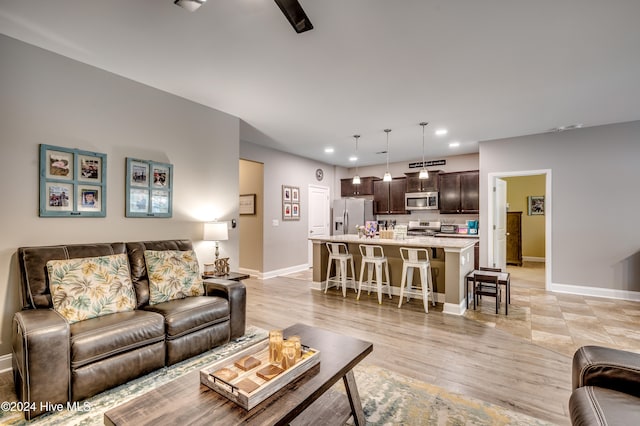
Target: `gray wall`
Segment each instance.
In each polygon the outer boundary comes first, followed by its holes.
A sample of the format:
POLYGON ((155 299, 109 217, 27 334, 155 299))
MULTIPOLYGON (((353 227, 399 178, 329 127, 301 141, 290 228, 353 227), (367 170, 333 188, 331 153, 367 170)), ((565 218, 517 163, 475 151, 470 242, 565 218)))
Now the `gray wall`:
MULTIPOLYGON (((15 251, 20 246, 158 239, 188 238, 194 241, 201 264, 213 259, 213 242, 202 242, 202 222, 217 217, 221 219, 237 218, 238 188, 239 119, 29 45, 0 35, 0 157, 2 161, 0 175, 3 191, 0 250, 0 357, 11 352, 11 319, 18 306, 18 275, 15 251), (38 218, 39 144, 44 144, 107 153, 107 216, 103 218, 38 218), (169 219, 133 219, 124 217, 125 160, 126 156, 174 164, 174 188, 173 217, 169 219)), ((238 264, 237 230, 230 230, 230 240, 220 244, 221 255, 230 256, 232 267, 238 264)))
MULTIPOLYGON (((247 160, 263 162, 264 166, 264 198, 263 273, 266 278, 282 273, 299 270, 312 265, 308 265, 308 184, 330 187, 330 198, 334 198, 335 190, 336 170, 334 166, 329 165, 268 148, 241 140, 240 147, 240 158, 247 160), (282 221, 282 185, 296 186, 300 188, 301 206, 301 216, 299 221, 282 221), (325 171, 323 181, 318 182, 315 177, 316 168, 321 168, 325 171), (273 225, 274 220, 278 221, 278 226, 273 225)), ((339 198, 339 180, 337 189, 339 198)))
MULTIPOLYGON (((640 292, 640 227, 637 222, 640 209, 639 185, 640 137, 640 121, 626 123, 484 142, 480 142, 481 200, 481 228, 482 249, 486 247, 487 226, 488 174, 527 170, 551 169, 552 181, 552 198, 546 201, 552 204, 552 269, 551 274, 552 288, 560 286, 579 286, 588 288, 613 290, 609 295, 614 295, 615 290, 640 292)), ((481 249, 481 262, 487 263, 487 250, 481 249)), ((577 293, 586 290, 576 288, 577 293)))

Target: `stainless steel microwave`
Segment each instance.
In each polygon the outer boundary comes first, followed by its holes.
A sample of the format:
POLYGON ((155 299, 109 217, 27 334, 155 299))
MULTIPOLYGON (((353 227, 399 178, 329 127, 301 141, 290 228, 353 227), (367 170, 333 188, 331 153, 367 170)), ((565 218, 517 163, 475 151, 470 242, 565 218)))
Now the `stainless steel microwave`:
POLYGON ((405 193, 405 209, 409 211, 414 210, 436 210, 439 208, 438 203, 438 192, 421 192, 417 193, 405 193))

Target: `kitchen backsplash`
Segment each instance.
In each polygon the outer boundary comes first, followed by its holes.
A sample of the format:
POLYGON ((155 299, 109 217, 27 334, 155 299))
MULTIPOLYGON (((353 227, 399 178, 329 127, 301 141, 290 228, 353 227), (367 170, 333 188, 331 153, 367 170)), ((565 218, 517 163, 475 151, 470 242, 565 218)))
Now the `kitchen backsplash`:
POLYGON ((439 212, 419 211, 421 212, 415 211, 410 214, 398 215, 378 215, 376 220, 384 220, 391 221, 395 220, 397 225, 407 225, 411 219, 411 221, 438 221, 444 224, 454 224, 465 225, 467 220, 479 220, 479 214, 457 214, 453 215, 447 214, 439 214, 439 212))

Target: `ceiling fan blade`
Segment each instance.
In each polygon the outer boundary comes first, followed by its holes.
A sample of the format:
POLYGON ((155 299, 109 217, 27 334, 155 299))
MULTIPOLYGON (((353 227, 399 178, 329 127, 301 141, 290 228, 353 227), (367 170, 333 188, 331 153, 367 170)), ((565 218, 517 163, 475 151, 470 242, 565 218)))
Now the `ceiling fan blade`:
POLYGON ((297 0, 274 0, 289 22, 297 33, 301 33, 313 29, 313 26, 300 4, 297 0))

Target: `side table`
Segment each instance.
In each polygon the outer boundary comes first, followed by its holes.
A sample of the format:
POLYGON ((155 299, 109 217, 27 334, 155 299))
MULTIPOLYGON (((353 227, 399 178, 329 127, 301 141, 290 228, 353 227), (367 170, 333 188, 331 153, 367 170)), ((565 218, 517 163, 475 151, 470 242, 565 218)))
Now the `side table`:
POLYGON ((248 274, 236 272, 231 272, 227 274, 220 276, 202 275, 202 279, 206 280, 207 279, 223 279, 235 281, 241 281, 245 279, 249 279, 250 275, 248 274))

